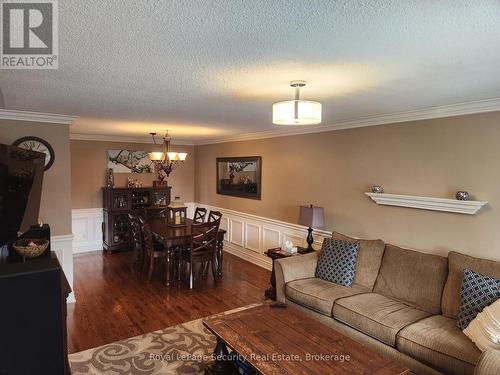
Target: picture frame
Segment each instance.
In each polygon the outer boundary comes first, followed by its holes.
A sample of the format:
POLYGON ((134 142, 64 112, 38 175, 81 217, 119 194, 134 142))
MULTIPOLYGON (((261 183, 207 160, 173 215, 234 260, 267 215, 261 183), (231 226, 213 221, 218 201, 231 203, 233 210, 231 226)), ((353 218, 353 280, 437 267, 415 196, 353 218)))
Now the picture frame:
POLYGON ((107 150, 107 169, 112 168, 114 173, 154 173, 154 168, 153 163, 148 156, 148 151, 132 150, 121 150, 116 149, 112 150, 107 150))
POLYGON ((249 157, 220 157, 216 158, 216 188, 217 194, 260 200, 261 196, 262 159, 260 156, 251 156, 249 157))

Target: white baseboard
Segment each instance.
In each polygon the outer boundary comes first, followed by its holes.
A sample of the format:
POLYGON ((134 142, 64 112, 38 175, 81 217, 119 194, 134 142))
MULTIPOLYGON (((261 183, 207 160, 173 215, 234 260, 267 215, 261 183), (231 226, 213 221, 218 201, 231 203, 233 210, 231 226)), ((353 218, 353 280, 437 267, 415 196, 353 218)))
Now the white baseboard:
MULTIPOLYGON (((70 235, 51 236, 51 250, 55 252, 70 286, 73 290, 73 236, 71 233, 70 235)), ((72 291, 67 299, 67 303, 72 303, 76 302, 75 295, 73 291, 72 291)))
POLYGON ((232 244, 224 240, 224 252, 226 252, 236 256, 259 266, 268 270, 272 270, 272 260, 266 256, 262 254, 252 253, 248 252, 247 250, 241 247, 232 244))

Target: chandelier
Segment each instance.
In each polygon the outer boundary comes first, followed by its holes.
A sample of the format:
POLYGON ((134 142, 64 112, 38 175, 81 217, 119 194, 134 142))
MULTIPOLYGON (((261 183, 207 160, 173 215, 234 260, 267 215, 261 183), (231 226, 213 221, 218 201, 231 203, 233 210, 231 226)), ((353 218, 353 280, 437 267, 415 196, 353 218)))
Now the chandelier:
POLYGON ((300 88, 306 86, 306 81, 296 80, 298 81, 291 81, 289 85, 295 89, 295 99, 293 100, 278 102, 273 104, 273 123, 277 125, 313 125, 321 123, 322 107, 321 103, 315 101, 301 100, 300 97, 300 88))
MULTIPOLYGON (((162 151, 148 153, 150 160, 155 164, 155 168, 158 174, 158 180, 163 182, 164 179, 169 176, 172 171, 186 159, 188 153, 182 152, 175 152, 170 150, 170 145, 171 139, 168 134, 167 130, 161 145, 163 147, 162 151)), ((150 133, 153 139, 154 144, 158 145, 155 137, 157 133, 150 133)))

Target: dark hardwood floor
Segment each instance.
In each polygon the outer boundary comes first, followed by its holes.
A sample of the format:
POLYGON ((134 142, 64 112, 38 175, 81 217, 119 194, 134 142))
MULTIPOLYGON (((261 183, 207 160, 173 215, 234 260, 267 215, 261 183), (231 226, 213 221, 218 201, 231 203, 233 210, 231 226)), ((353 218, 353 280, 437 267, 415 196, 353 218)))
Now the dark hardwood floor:
POLYGON ((249 304, 263 301, 263 294, 269 283, 270 272, 235 256, 225 253, 223 267, 224 277, 215 285, 210 273, 207 280, 200 280, 192 291, 188 289, 187 280, 180 284, 167 287, 162 284, 160 273, 154 276, 151 283, 147 283, 143 276, 131 268, 131 252, 104 255, 100 251, 74 256, 74 287, 77 303, 68 305, 68 352, 72 353, 185 322, 249 304))

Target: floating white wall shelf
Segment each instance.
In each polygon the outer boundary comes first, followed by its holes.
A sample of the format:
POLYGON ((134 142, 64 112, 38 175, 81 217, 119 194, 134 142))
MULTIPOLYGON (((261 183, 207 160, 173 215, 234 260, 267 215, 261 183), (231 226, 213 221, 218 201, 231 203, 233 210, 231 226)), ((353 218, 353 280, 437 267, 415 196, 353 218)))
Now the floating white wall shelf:
POLYGON ((366 192, 365 194, 378 204, 413 208, 449 212, 459 213, 473 215, 477 213, 479 209, 489 202, 483 201, 463 201, 452 199, 402 195, 366 192))

